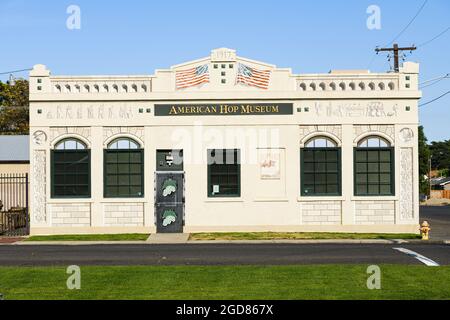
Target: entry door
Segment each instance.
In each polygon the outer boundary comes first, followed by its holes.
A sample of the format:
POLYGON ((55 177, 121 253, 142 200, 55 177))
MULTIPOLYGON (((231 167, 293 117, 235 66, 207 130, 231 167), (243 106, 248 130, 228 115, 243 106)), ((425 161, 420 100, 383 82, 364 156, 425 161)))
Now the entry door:
POLYGON ((184 194, 184 172, 157 172, 155 184, 156 188, 155 197, 155 209, 157 225, 157 233, 182 233, 184 224, 184 207, 185 203, 184 194))

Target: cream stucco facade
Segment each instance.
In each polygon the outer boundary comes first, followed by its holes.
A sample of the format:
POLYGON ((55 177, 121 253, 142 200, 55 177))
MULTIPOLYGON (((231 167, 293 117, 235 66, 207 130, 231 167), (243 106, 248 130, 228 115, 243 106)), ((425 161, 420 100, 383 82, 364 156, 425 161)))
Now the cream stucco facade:
POLYGON ((183 232, 236 231, 321 231, 344 232, 418 232, 419 215, 418 182, 418 104, 421 94, 418 88, 419 67, 417 63, 405 62, 399 73, 371 73, 367 71, 333 71, 327 74, 292 74, 291 70, 239 57, 231 49, 216 49, 206 58, 175 66, 148 76, 53 76, 44 65, 36 65, 30 74, 31 234, 131 233, 156 232, 155 193, 156 150, 183 150, 185 191, 183 232), (116 137, 129 137, 138 142, 144 150, 144 196, 139 198, 105 198, 104 193, 104 150, 116 137), (91 197, 82 199, 55 199, 51 197, 51 149, 64 138, 77 138, 89 147, 91 154, 91 197), (354 179, 354 149, 360 140, 368 136, 380 136, 395 149, 394 194, 389 196, 355 196, 354 179), (331 138, 341 149, 341 196, 301 196, 300 149, 312 138, 317 136, 331 138), (241 155, 240 197, 208 197, 208 173, 206 159, 207 149, 240 149, 241 155), (157 116, 158 105, 197 106, 201 105, 234 106, 263 104, 292 104, 292 114, 190 115, 157 116), (271 71, 269 88, 265 90, 235 83, 238 62, 252 67, 271 71), (175 79, 177 71, 191 68, 202 64, 209 64, 210 83, 176 91, 175 79), (278 174, 273 180, 261 176, 260 154, 275 149, 279 162, 278 174))

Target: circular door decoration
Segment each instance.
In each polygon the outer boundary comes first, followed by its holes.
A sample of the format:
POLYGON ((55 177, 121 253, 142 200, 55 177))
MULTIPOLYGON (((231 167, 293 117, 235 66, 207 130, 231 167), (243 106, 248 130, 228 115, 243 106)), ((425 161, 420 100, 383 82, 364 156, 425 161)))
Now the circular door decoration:
POLYGON ((163 219, 163 226, 166 227, 172 224, 177 221, 177 216, 174 210, 165 210, 162 217, 163 219))
POLYGON ((162 187, 163 191, 163 196, 166 197, 170 196, 171 195, 177 191, 177 183, 175 180, 168 178, 170 179, 165 180, 162 187))
POLYGON ((40 145, 44 144, 47 140, 47 135, 42 131, 38 131, 34 132, 32 137, 33 141, 36 145, 40 145))

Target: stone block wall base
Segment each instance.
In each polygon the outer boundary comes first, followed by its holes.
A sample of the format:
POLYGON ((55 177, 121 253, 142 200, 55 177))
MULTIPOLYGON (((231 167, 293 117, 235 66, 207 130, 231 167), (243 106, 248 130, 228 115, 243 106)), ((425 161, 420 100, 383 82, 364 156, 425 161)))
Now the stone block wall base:
POLYGON ((111 234, 149 234, 157 232, 155 227, 84 227, 80 228, 72 227, 67 228, 61 227, 36 227, 30 229, 30 235, 34 236, 35 235, 88 235, 111 234))

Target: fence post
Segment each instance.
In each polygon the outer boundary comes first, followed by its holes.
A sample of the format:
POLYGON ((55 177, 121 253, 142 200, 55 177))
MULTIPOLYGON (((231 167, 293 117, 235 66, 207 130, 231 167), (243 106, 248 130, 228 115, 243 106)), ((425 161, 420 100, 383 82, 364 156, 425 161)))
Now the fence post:
POLYGON ((25 199, 26 203, 26 224, 27 234, 30 234, 30 221, 29 202, 29 177, 27 172, 25 178, 26 182, 25 185, 26 195, 25 199))

